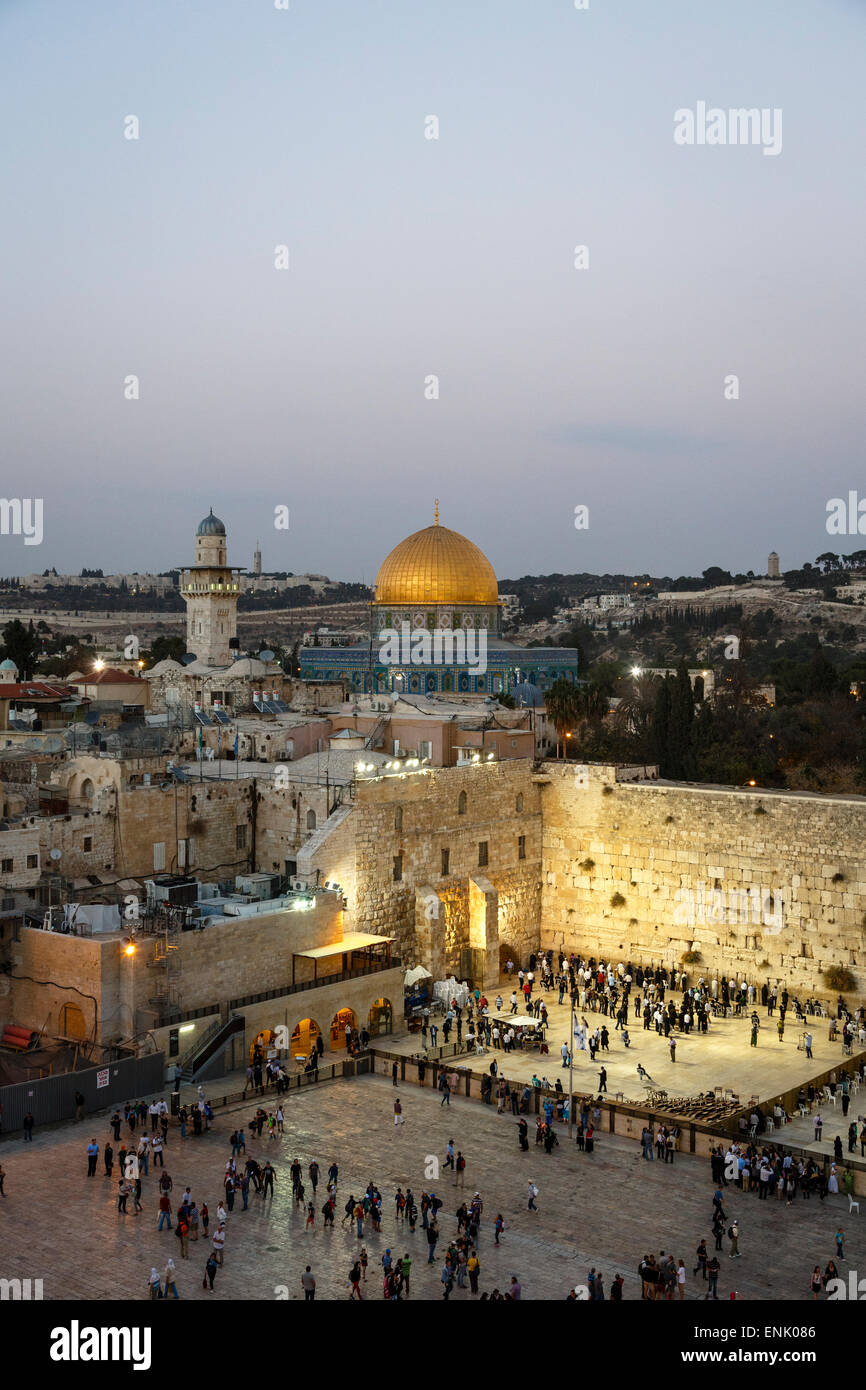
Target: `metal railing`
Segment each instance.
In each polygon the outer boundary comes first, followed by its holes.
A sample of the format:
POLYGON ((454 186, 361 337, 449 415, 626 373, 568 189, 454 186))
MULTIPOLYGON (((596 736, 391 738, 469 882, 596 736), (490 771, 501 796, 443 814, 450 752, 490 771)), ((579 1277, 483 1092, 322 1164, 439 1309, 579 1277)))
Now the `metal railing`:
POLYGON ((272 999, 307 991, 400 967, 401 961, 393 956, 390 962, 375 962, 368 966, 296 983, 260 993, 230 1000, 228 1008, 235 1010, 272 999))
POLYGON ((189 1068, 206 1045, 226 1024, 228 1020, 218 1017, 183 1055, 179 1058, 177 1063, 180 1067, 182 1075, 189 1068))

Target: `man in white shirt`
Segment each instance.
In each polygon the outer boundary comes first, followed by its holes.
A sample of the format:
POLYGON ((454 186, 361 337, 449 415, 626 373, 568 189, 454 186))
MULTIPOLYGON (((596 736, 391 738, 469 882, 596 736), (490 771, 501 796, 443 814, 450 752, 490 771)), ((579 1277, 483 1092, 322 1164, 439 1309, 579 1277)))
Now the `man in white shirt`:
POLYGON ((223 1264, 223 1254, 225 1243, 225 1228, 223 1223, 221 1222, 215 1231, 212 1238, 212 1246, 216 1259, 221 1267, 223 1264))

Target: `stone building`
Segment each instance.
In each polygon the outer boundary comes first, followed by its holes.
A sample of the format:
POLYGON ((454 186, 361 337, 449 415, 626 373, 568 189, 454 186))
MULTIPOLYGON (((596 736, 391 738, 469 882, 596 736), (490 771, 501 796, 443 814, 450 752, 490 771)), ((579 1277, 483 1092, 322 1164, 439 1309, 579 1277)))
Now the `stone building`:
POLYGON ((12 971, 10 992, 0 1002, 0 1014, 56 1036, 87 1038, 103 1044, 144 1038, 148 1049, 164 1050, 171 1065, 194 1053, 204 1035, 223 1030, 229 1050, 217 1069, 246 1066, 253 1041, 262 1033, 285 1029, 288 1054, 295 1056, 322 1035, 326 1062, 333 1054, 345 1056, 345 1026, 388 1032, 402 1001, 402 967, 390 959, 389 943, 382 937, 344 933, 342 905, 338 894, 324 891, 305 903, 296 898, 258 904, 262 909, 239 917, 212 915, 199 930, 164 932, 154 929, 96 931, 91 934, 66 934, 24 926, 0 944, 12 971))

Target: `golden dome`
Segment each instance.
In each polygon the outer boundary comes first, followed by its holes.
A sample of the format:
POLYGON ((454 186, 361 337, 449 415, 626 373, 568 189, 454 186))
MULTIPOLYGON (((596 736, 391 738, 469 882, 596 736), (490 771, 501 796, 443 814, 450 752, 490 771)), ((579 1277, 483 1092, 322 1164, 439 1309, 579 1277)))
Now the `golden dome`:
POLYGON ((374 593, 374 603, 400 607, 415 605, 444 604, 457 605, 498 605, 498 585, 493 567, 478 547, 462 535, 438 524, 434 524, 411 535, 394 548, 384 561, 378 573, 374 593))

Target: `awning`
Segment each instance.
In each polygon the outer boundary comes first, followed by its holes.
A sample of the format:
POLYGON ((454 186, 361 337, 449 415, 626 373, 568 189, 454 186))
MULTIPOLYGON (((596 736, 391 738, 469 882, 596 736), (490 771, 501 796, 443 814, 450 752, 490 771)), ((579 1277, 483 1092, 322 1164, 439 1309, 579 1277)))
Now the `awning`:
POLYGON ((360 933, 351 933, 344 936, 341 941, 336 942, 331 945, 301 951, 293 952, 296 957, 316 960, 359 950, 376 945, 383 945, 391 942, 395 938, 387 936, 379 936, 360 933))
POLYGON ((430 971, 421 966, 417 966, 405 972, 404 985, 410 987, 422 979, 433 978, 430 971))

